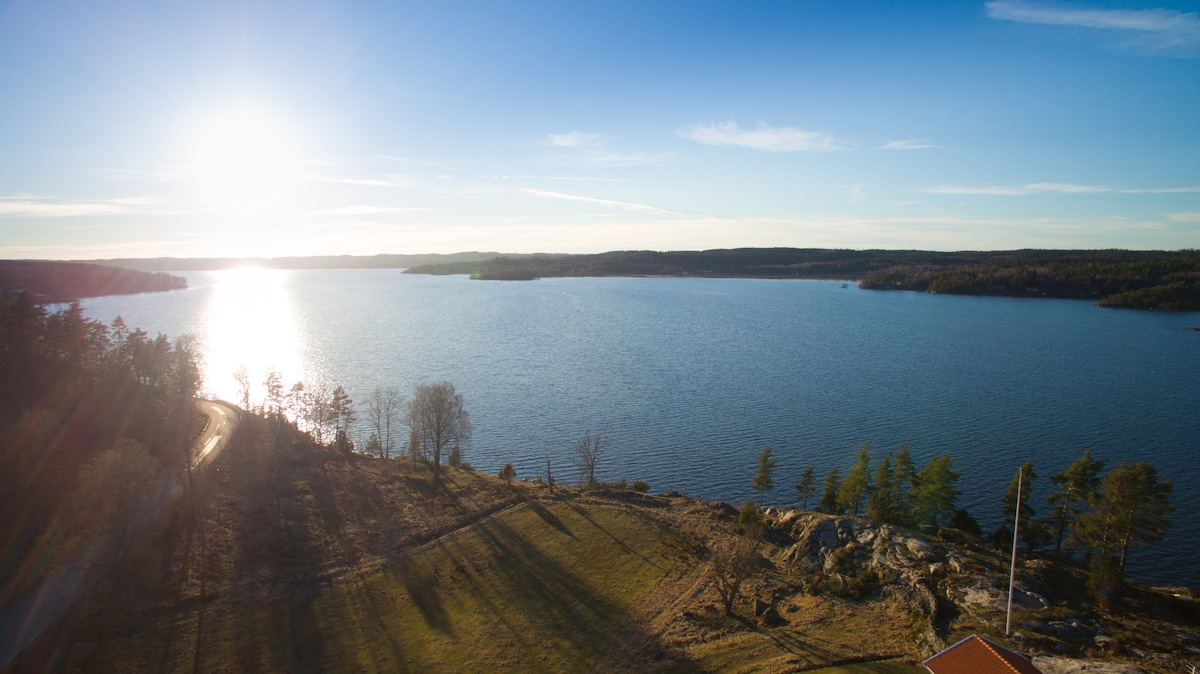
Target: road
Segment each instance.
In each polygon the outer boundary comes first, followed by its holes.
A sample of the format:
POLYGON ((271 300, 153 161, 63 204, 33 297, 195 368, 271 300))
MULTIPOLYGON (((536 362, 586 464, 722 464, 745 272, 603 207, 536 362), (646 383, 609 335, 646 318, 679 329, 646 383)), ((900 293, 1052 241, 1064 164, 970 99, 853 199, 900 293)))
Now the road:
MULTIPOLYGON (((20 600, 0 614, 0 670, 5 667, 50 624, 73 604, 94 582, 109 559, 95 555, 96 546, 85 546, 84 552, 76 559, 49 573, 40 584, 20 600)), ((228 443, 238 423, 240 413, 232 406, 208 400, 196 400, 197 407, 209 420, 197 441, 193 469, 202 471, 228 443)), ((136 516, 153 520, 166 512, 171 502, 182 494, 182 487, 177 476, 167 472, 153 488, 142 505, 150 506, 139 510, 136 516)))
POLYGON ((236 427, 239 417, 238 411, 234 408, 223 403, 206 400, 197 400, 197 407, 208 419, 207 425, 196 442, 196 451, 192 469, 202 468, 204 464, 212 460, 226 446, 236 427))

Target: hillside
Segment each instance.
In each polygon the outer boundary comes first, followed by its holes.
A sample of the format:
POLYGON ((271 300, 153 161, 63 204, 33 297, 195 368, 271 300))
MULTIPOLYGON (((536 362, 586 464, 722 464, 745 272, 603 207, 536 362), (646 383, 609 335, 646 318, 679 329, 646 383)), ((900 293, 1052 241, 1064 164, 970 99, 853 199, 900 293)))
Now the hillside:
POLYGON ((1024 652, 1090 657, 1137 664, 1145 671, 1171 671, 1200 645, 1200 606, 1190 597, 1132 587, 1125 598, 1100 608, 1087 599, 1083 572, 1037 560, 1025 563, 1017 576, 1023 591, 1016 619, 1021 638, 1004 640, 1001 598, 1007 571, 1007 555, 952 529, 930 539, 861 520, 794 511, 768 511, 767 542, 731 616, 724 616, 710 570, 711 549, 732 536, 733 508, 675 494, 646 496, 616 488, 591 491, 503 481, 467 470, 446 469, 444 483, 435 485, 425 465, 336 452, 285 430, 277 446, 270 423, 252 416, 201 481, 200 525, 144 537, 127 558, 12 666, 13 671, 499 671, 801 671, 838 663, 877 662, 859 671, 916 672, 909 664, 972 632, 985 633, 1024 652))
POLYGON ((40 303, 58 303, 80 298, 182 289, 187 287, 186 279, 173 275, 89 263, 33 260, 0 260, 0 291, 27 291, 40 303))
POLYGON ((878 290, 907 290, 953 294, 1069 298, 1099 300, 1105 306, 1168 310, 1200 310, 1200 251, 1056 250, 978 251, 850 250, 775 248, 746 248, 696 251, 618 251, 589 255, 502 257, 485 261, 412 267, 407 273, 469 273, 482 280, 529 280, 545 277, 612 276, 656 276, 828 279, 858 280, 862 288, 878 290))

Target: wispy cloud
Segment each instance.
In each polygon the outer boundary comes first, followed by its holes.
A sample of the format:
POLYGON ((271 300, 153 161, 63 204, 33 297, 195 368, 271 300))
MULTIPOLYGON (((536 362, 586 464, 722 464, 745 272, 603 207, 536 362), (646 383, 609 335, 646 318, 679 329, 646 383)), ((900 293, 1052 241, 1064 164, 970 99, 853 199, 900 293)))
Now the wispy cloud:
POLYGON ((1196 56, 1200 45, 1200 17, 1195 13, 1160 8, 1139 10, 1075 8, 1023 2, 1019 0, 995 0, 986 4, 987 12, 991 18, 1026 23, 1075 27, 1107 31, 1125 38, 1127 46, 1142 47, 1151 51, 1177 55, 1196 56))
POLYGON ((1138 189, 1124 189, 1119 191, 1123 193, 1138 194, 1166 194, 1189 193, 1200 193, 1200 187, 1178 187, 1176 188, 1160 188, 1138 189))
POLYGON ((17 197, 0 198, 0 217, 66 218, 73 217, 128 215, 160 215, 176 213, 180 210, 165 200, 157 197, 137 197, 84 201, 66 201, 43 198, 17 197))
POLYGON ((953 185, 941 185, 921 190, 926 193, 962 195, 1009 196, 1024 196, 1050 193, 1075 194, 1117 193, 1122 194, 1159 194, 1192 193, 1200 192, 1200 187, 1154 188, 1124 188, 1066 183, 1057 183, 1044 182, 1019 185, 971 186, 953 185))
POLYGON ((389 207, 366 205, 351 205, 342 207, 309 211, 310 216, 347 216, 351 217, 358 216, 369 216, 410 212, 422 212, 431 210, 424 207, 389 207))
POLYGON ((761 122, 755 129, 741 129, 733 119, 722 123, 695 124, 676 131, 678 137, 710 145, 723 146, 735 146, 773 152, 808 152, 844 149, 831 134, 794 127, 773 127, 761 122))
POLYGON ((114 180, 141 182, 149 182, 162 183, 178 181, 187 177, 189 172, 185 167, 171 166, 165 166, 154 170, 113 168, 109 167, 102 167, 98 170, 103 174, 114 180))
POLYGON ((997 186, 969 186, 943 185, 927 188, 923 191, 929 193, 963 195, 1018 196, 1051 193, 1066 193, 1071 194, 1107 192, 1112 190, 1108 188, 1067 183, 1032 183, 1021 185, 997 186))
POLYGON ((585 202, 637 211, 671 215, 687 215, 681 212, 674 211, 644 204, 605 199, 530 188, 521 188, 521 192, 547 198, 585 202))
POLYGON ((1173 213, 1168 215, 1167 217, 1174 222, 1189 223, 1200 223, 1200 212, 1183 212, 1179 213, 1173 213))
POLYGON ((623 152, 611 150, 608 138, 601 134, 575 131, 563 134, 550 134, 540 143, 556 148, 573 151, 584 161, 590 164, 610 167, 643 165, 659 163, 672 157, 675 153, 623 152))
POLYGON ((881 150, 916 150, 937 148, 938 146, 922 139, 903 139, 891 141, 874 149, 881 150))
POLYGON ((508 180, 513 179, 536 180, 563 181, 592 182, 630 182, 630 180, 625 178, 590 177, 568 176, 511 175, 499 174, 491 174, 480 176, 485 179, 491 179, 508 180))
POLYGON ((548 137, 548 143, 553 146, 557 147, 574 148, 596 148, 601 146, 602 137, 600 134, 580 132, 573 132, 565 134, 550 134, 548 137))
POLYGON ((303 179, 313 182, 362 186, 387 187, 396 187, 397 183, 392 180, 335 177, 316 174, 305 175, 303 179))

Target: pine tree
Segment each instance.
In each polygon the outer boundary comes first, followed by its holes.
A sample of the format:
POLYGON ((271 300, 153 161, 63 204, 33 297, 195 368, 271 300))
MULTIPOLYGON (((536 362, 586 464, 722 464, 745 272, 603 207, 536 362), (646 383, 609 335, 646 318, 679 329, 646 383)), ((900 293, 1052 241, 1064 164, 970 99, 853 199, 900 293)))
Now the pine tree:
POLYGON ((915 487, 916 477, 916 472, 907 443, 902 443, 900 450, 894 455, 893 470, 893 482, 897 491, 897 501, 900 508, 905 514, 905 519, 908 519, 908 515, 912 510, 913 505, 910 499, 910 494, 915 487))
MULTIPOLYGON (((1038 546, 1046 542, 1047 534, 1043 522, 1035 520, 1036 511, 1029 503, 1029 496, 1032 490, 1032 484, 1040 478, 1034 470, 1031 461, 1027 461, 1013 478, 1004 496, 1005 524, 1012 522, 1016 516, 1018 492, 1020 490, 1020 520, 1018 528, 1019 535, 1025 542, 1027 551, 1032 552, 1038 546)), ((1011 543, 1011 535, 1007 536, 1011 543)))
POLYGON ((876 521, 898 525, 904 525, 907 517, 900 501, 900 494, 895 479, 891 461, 893 456, 889 453, 883 459, 877 467, 875 484, 868 499, 866 517, 876 521))
POLYGON ((1055 555, 1061 554, 1065 531, 1077 521, 1081 513, 1080 505, 1089 503, 1095 499, 1101 482, 1100 475, 1104 462, 1092 460, 1089 449, 1065 470, 1050 477, 1058 489, 1047 497, 1047 502, 1054 505, 1051 516, 1057 530, 1055 548, 1055 555))
POLYGON ((839 507, 853 516, 857 516, 863 501, 870 489, 870 476, 869 469, 870 455, 869 446, 865 445, 857 452, 857 460, 851 471, 842 482, 838 500, 839 507))
POLYGON ((917 474, 915 488, 911 495, 914 504, 913 517, 914 523, 921 526, 928 525, 936 527, 941 516, 950 513, 954 508, 955 500, 959 492, 953 487, 961 473, 952 470, 952 459, 948 454, 941 457, 933 456, 928 465, 917 474))
POLYGON ((838 469, 834 467, 828 474, 823 483, 823 491, 820 506, 823 512, 829 514, 836 514, 840 512, 838 506, 838 497, 841 487, 841 481, 838 469))
POLYGON ((771 449, 767 445, 760 455, 758 461, 758 469, 752 483, 752 488, 759 493, 759 505, 762 506, 763 499, 765 492, 773 489, 772 474, 777 464, 775 460, 771 458, 771 449))
POLYGON ((810 464, 806 469, 802 476, 801 480, 796 484, 797 497, 801 502, 801 510, 807 510, 807 502, 810 496, 816 494, 816 487, 814 467, 810 464))
POLYGON ((1158 481, 1155 469, 1146 462, 1130 463, 1124 460, 1106 476, 1095 510, 1080 518, 1080 530, 1091 546, 1098 549, 1102 557, 1118 546, 1120 550, 1119 569, 1124 572, 1129 549, 1135 543, 1148 544, 1160 541, 1170 523, 1167 517, 1175 511, 1169 500, 1174 485, 1172 480, 1158 481))

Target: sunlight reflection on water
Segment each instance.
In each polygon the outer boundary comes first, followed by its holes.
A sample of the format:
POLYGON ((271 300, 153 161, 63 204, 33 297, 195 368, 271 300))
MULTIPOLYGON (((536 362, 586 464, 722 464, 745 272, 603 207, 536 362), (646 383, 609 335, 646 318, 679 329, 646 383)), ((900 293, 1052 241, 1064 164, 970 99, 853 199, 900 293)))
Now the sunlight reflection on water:
POLYGON ((247 267, 211 272, 212 286, 201 324, 205 380, 205 388, 216 397, 237 403, 242 396, 232 375, 243 365, 248 370, 251 387, 250 399, 259 403, 265 396, 264 378, 271 369, 280 373, 285 386, 309 376, 303 358, 303 336, 298 327, 287 282, 291 272, 247 267))

